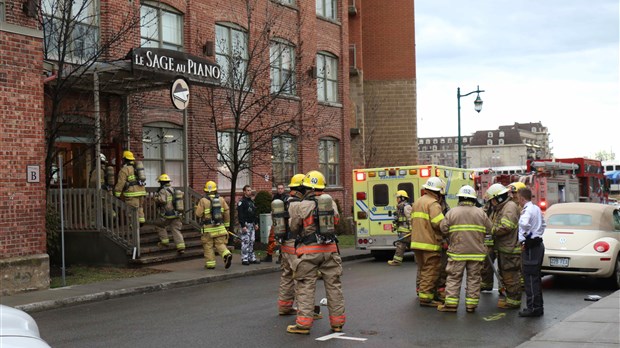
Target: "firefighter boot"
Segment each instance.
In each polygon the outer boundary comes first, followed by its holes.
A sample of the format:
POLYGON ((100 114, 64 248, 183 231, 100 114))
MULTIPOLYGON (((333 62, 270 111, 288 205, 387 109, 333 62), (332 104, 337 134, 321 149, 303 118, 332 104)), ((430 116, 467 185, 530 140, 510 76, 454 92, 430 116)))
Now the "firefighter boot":
POLYGON ((300 334, 308 335, 310 332, 310 328, 307 328, 296 325, 289 325, 287 328, 287 333, 300 334))
POLYGON ((401 266, 401 262, 396 260, 390 260, 386 263, 388 263, 388 265, 393 266, 401 266))
POLYGON ((476 307, 472 306, 467 306, 466 309, 467 313, 474 313, 476 309, 476 307))
POLYGON ((507 309, 520 309, 520 305, 515 304, 511 304, 507 302, 506 298, 499 298, 498 301, 497 306, 498 308, 507 309))
POLYGON ((332 331, 332 332, 337 333, 342 332, 342 326, 333 326, 331 327, 332 331))
POLYGON ((419 302, 420 306, 435 307, 437 307, 442 304, 440 301, 432 300, 419 300, 419 302))
POLYGON ((437 310, 441 312, 447 312, 456 313, 457 311, 457 307, 449 306, 443 304, 439 304, 437 307, 437 310))
POLYGON ((226 269, 230 268, 233 256, 231 255, 233 254, 226 254, 228 255, 224 256, 225 265, 225 269, 226 269))
POLYGON ((291 307, 283 307, 279 308, 279 315, 284 316, 297 314, 297 310, 295 308, 291 307))

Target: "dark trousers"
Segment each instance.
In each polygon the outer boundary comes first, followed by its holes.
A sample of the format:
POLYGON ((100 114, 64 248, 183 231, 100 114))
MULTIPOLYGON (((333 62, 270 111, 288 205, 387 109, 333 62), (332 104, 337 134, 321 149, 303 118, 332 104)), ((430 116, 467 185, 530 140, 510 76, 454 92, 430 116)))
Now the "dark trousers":
POLYGON ((522 252, 522 259, 524 282, 526 297, 526 307, 531 310, 543 310, 543 302, 541 278, 541 267, 545 249, 542 241, 539 243, 528 243, 522 252))

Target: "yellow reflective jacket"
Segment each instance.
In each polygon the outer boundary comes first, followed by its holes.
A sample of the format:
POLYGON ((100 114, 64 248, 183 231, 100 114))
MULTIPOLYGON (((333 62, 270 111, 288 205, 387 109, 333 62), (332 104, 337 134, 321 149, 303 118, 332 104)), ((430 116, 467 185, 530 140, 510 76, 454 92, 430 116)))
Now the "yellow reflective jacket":
POLYGON ((427 191, 421 198, 414 202, 412 209, 411 220, 412 235, 411 236, 411 249, 430 251, 440 251, 442 237, 440 227, 440 222, 444 219, 443 210, 438 197, 435 193, 427 191))
POLYGON ((120 197, 122 193, 126 198, 142 197, 147 195, 145 187, 138 183, 138 179, 135 174, 134 166, 130 164, 125 164, 119 172, 117 184, 115 186, 114 191, 115 197, 120 197))
POLYGON ((211 200, 205 197, 201 198, 198 204, 195 208, 195 217, 202 218, 205 223, 202 227, 201 232, 203 233, 209 233, 213 238, 228 234, 227 229, 230 225, 230 212, 229 207, 226 201, 223 197, 219 197, 224 221, 223 224, 215 225, 211 223, 212 216, 211 213, 211 201, 216 195, 209 195, 211 200))
POLYGON ((508 254, 521 254, 521 249, 518 240, 518 221, 520 214, 520 208, 511 200, 507 200, 495 206, 490 217, 493 224, 492 231, 495 249, 500 252, 508 254))
POLYGON ((449 211, 441 222, 440 226, 443 234, 449 236, 449 246, 447 253, 450 258, 455 261, 483 261, 486 257, 487 249, 484 243, 484 237, 487 232, 491 233, 492 225, 491 221, 483 210, 474 206, 474 203, 464 202, 449 211))

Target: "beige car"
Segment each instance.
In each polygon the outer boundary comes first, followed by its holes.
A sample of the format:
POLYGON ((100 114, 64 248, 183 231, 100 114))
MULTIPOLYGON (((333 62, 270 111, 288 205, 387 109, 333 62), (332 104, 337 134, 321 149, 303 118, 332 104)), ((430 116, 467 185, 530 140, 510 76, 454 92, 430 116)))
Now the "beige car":
POLYGON ((546 274, 569 275, 584 276, 598 278, 609 278, 616 288, 620 288, 620 209, 611 205, 594 203, 560 203, 550 206, 545 214, 546 228, 543 239, 546 250, 542 265, 542 272, 546 274))

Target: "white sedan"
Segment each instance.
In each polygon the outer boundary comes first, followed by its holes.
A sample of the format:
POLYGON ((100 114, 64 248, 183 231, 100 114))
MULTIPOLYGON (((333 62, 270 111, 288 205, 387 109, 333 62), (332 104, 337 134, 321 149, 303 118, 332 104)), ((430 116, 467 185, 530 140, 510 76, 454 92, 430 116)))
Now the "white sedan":
POLYGON ((553 205, 546 210, 545 217, 547 227, 544 233, 543 239, 546 250, 542 265, 542 272, 546 274, 569 275, 584 276, 598 278, 609 278, 616 287, 620 289, 620 208, 609 205, 594 203, 560 203, 553 205))
POLYGON ((51 347, 40 337, 38 326, 32 317, 24 311, 3 305, 0 305, 0 347, 5 348, 27 347, 32 348, 47 348, 51 347))

